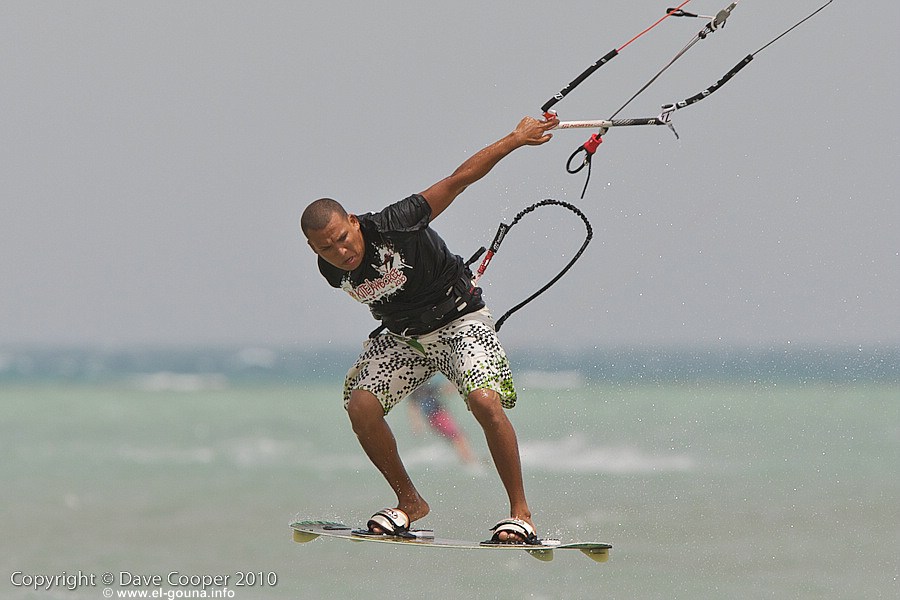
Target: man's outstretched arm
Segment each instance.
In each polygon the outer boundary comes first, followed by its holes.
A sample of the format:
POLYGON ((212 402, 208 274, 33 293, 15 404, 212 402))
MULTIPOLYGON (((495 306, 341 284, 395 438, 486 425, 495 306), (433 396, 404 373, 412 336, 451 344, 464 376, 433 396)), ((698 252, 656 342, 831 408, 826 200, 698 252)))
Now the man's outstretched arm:
POLYGON ((553 135, 548 132, 558 124, 558 119, 538 120, 531 117, 524 117, 514 131, 481 150, 462 163, 452 174, 428 188, 422 194, 432 209, 431 221, 438 217, 467 186, 481 179, 503 158, 519 147, 527 145, 540 145, 550 140, 553 135))

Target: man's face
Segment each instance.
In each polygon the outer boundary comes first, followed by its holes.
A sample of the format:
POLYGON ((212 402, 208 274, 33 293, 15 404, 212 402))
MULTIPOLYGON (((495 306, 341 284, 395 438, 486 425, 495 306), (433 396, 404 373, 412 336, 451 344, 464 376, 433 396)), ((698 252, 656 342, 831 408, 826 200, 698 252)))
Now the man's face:
POLYGON ((342 270, 351 271, 357 268, 361 264, 364 257, 364 241, 359 222, 355 215, 344 216, 334 213, 325 228, 307 231, 308 244, 316 254, 332 265, 342 270))

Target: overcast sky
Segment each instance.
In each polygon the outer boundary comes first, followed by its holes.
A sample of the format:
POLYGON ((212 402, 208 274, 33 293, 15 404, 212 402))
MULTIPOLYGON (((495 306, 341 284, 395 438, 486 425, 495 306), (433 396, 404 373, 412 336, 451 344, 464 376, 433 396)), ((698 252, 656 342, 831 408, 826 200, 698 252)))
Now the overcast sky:
MULTIPOLYGON (((303 207, 318 196, 335 196, 353 212, 369 212, 431 185, 480 148, 505 134, 592 62, 657 19, 671 2, 621 0, 554 3, 521 1, 387 2, 245 2, 47 2, 0 2, 0 190, 0 344, 231 344, 356 346, 376 324, 366 308, 325 284, 296 224, 303 207)), ((466 258, 525 206, 549 197, 581 206, 594 226, 594 241, 568 276, 503 326, 505 343, 562 346, 673 345, 900 344, 900 161, 899 4, 889 0, 862 3, 839 0, 764 52, 715 95, 674 115, 680 142, 664 127, 613 129, 598 152, 586 198, 579 200, 583 177, 565 174, 565 160, 592 131, 560 131, 546 146, 520 149, 463 194, 434 224, 453 249, 466 258)), ((619 116, 655 116, 661 104, 694 95, 823 2, 743 0, 724 28, 702 41, 619 116)), ((551 278, 582 242, 583 226, 565 210, 544 207, 515 227, 483 280, 489 304, 497 315, 551 278)), ((627 49, 556 106, 563 119, 607 118, 704 26, 701 20, 670 19, 627 49)), ((725 0, 696 0, 684 8, 713 15, 725 0)))

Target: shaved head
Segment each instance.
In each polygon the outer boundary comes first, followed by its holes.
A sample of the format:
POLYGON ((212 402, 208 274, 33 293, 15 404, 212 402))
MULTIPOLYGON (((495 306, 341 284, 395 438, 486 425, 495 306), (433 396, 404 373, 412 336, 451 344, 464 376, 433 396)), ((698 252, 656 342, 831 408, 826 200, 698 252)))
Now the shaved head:
POLYGON ((321 198, 309 204, 302 214, 300 222, 301 230, 308 239, 310 231, 318 231, 324 229, 329 223, 333 215, 336 214, 345 219, 348 215, 346 211, 340 203, 330 198, 321 198))
POLYGON ((331 198, 321 198, 311 203, 304 211, 300 221, 300 225, 309 246, 319 257, 334 266, 347 271, 352 271, 360 265, 365 255, 365 242, 360 223, 355 215, 348 214, 341 204, 331 198))

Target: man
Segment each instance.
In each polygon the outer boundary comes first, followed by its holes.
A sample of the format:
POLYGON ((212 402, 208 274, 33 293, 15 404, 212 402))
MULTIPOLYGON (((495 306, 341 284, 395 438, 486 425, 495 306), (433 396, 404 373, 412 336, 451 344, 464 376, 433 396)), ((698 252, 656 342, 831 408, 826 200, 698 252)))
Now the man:
POLYGON ((558 121, 555 117, 541 121, 525 116, 514 131, 468 158, 450 175, 419 194, 415 194, 380 211, 356 217, 331 198, 317 199, 306 208, 299 223, 311 249, 318 255, 319 270, 332 286, 339 287, 367 306, 383 325, 365 341, 363 351, 345 378, 344 401, 354 432, 368 457, 381 472, 397 496, 397 507, 376 512, 366 525, 371 535, 404 535, 411 523, 427 515, 430 507, 413 484, 399 456, 395 439, 385 417, 392 407, 439 371, 454 383, 484 432, 488 447, 509 499, 510 517, 496 524, 490 543, 537 543, 537 537, 525 495, 516 434, 503 409, 513 407, 516 400, 508 360, 497 338, 490 315, 463 259, 451 253, 430 224, 471 184, 482 178, 502 159, 519 147, 546 143, 558 121))

